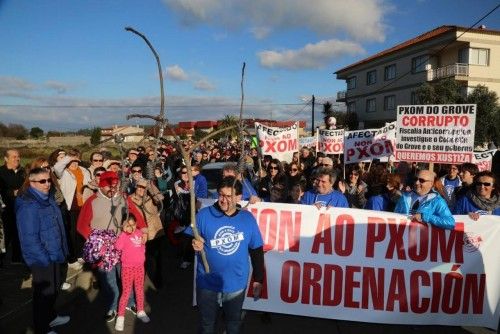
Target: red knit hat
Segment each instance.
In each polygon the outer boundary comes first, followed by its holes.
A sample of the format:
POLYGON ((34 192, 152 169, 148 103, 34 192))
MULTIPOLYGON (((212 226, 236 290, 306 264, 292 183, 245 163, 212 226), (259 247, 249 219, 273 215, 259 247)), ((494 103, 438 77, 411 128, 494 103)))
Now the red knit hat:
POLYGON ((119 178, 117 173, 112 171, 107 171, 102 174, 101 174, 99 182, 99 187, 103 187, 117 184, 119 182, 119 178))

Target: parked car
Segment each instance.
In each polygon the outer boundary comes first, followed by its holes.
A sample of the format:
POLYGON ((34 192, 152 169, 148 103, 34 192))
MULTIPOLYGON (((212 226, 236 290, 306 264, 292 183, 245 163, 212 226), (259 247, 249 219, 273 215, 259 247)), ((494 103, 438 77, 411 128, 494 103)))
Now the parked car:
POLYGON ((207 185, 209 196, 209 198, 217 199, 218 197, 217 190, 217 186, 222 178, 222 168, 229 162, 215 162, 213 163, 209 163, 203 166, 201 173, 207 180, 207 185))

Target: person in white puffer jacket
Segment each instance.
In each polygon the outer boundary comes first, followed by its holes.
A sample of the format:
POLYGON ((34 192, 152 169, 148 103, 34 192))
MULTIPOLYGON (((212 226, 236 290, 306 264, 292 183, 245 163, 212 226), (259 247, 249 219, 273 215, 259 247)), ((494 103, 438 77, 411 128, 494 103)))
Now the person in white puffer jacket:
POLYGON ((68 257, 69 266, 74 269, 80 269, 84 260, 80 260, 84 241, 78 234, 76 230, 76 224, 80 210, 83 205, 83 192, 85 187, 91 180, 90 172, 85 168, 80 165, 80 153, 76 150, 70 150, 66 156, 57 162, 54 166, 54 172, 58 179, 59 185, 65 201, 67 210, 66 215, 66 232, 68 240, 69 250, 69 259, 68 257))

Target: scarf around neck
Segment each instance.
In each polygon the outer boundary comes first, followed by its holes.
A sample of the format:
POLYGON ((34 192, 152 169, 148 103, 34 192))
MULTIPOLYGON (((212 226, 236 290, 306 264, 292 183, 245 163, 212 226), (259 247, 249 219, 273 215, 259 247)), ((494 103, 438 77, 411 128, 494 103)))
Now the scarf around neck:
POLYGON ((468 191, 467 196, 479 209, 491 212, 496 208, 500 206, 500 197, 497 195, 493 195, 488 199, 480 197, 473 191, 468 191))

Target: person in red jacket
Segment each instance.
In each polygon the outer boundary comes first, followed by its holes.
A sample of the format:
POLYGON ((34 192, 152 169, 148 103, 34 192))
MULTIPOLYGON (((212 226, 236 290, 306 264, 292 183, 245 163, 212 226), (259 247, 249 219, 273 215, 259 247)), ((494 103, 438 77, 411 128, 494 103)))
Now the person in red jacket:
MULTIPOLYGON (((121 231, 121 221, 130 213, 136 217, 137 229, 142 232, 142 241, 144 244, 147 240, 147 226, 140 212, 132 201, 122 193, 120 191, 120 180, 116 172, 108 171, 101 175, 99 183, 99 190, 86 201, 82 207, 77 222, 77 231, 87 240, 92 230, 97 229, 104 230, 112 230, 118 235, 121 231)), ((107 271, 98 267, 98 274, 101 285, 101 290, 105 295, 108 302, 108 309, 105 317, 106 321, 111 322, 116 318, 119 293, 119 288, 118 281, 121 269, 118 265, 107 271)), ((130 306, 134 303, 129 303, 130 306)))

